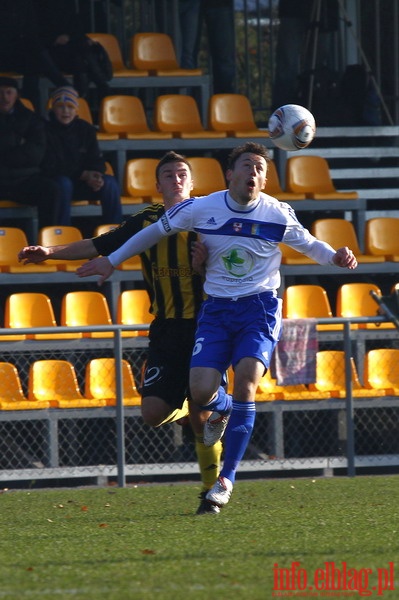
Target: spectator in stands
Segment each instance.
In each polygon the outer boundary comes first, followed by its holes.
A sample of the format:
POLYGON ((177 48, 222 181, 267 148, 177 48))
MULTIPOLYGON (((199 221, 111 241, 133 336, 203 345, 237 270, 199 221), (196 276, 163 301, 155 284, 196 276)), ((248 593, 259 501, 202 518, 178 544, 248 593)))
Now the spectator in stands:
POLYGON ((39 77, 41 73, 45 74, 58 86, 63 85, 67 82, 54 66, 44 53, 38 30, 34 7, 31 0, 1 0, 0 5, 0 72, 15 72, 23 75, 22 95, 31 100, 35 108, 39 109, 40 102, 39 85, 39 77))
POLYGON ((49 57, 61 72, 67 74, 72 74, 74 86, 82 97, 87 97, 90 81, 95 83, 101 97, 105 96, 110 90, 106 79, 110 77, 103 72, 96 53, 97 44, 86 35, 78 14, 75 10, 74 3, 69 0, 34 0, 39 33, 49 57))
POLYGON ((78 117, 78 92, 73 88, 69 86, 56 89, 51 98, 51 107, 46 125, 47 143, 47 151, 43 167, 43 172, 57 182, 60 189, 60 207, 56 224, 68 226, 71 222, 71 200, 97 200, 101 201, 103 222, 108 223, 122 223, 122 214, 119 185, 114 176, 105 174, 105 162, 97 141, 95 127, 86 121, 78 117))
POLYGON ((23 204, 37 206, 38 210, 39 227, 55 224, 59 208, 59 196, 57 183, 46 177, 41 173, 41 164, 45 155, 46 147, 46 138, 44 122, 40 117, 23 105, 19 98, 18 84, 16 80, 10 77, 0 77, 0 197, 23 204))
MULTIPOLYGON (((141 391, 143 397, 141 407, 143 419, 147 424, 156 427, 175 420, 186 414, 180 410, 188 393, 188 375, 196 325, 196 317, 203 299, 202 277, 195 273, 191 265, 191 245, 196 238, 195 234, 179 233, 166 239, 141 255, 144 281, 152 303, 151 312, 156 316, 150 327, 150 341, 147 366, 141 391)), ((170 151, 160 160, 155 173, 158 191, 163 195, 164 204, 153 205, 132 216, 118 228, 98 237, 63 246, 46 247, 32 246, 22 249, 18 258, 26 263, 38 263, 44 260, 61 258, 72 259, 85 258, 89 259, 102 255, 107 255, 118 248, 136 232, 161 219, 167 209, 174 206, 190 196, 193 185, 190 165, 186 158, 170 151)), ((203 424, 210 414, 200 411, 190 404, 190 417, 195 436, 197 453, 203 486, 198 514, 219 512, 219 510, 205 500, 205 495, 217 479, 222 446, 220 442, 207 448, 203 442, 203 424)))
MULTIPOLYGON (((180 56, 180 63, 183 68, 197 68, 202 35, 203 24, 205 23, 208 43, 213 85, 212 87, 213 93, 232 93, 236 91, 235 84, 236 74, 235 51, 235 35, 234 4, 233 0, 178 0, 178 11, 180 29, 179 42, 181 47, 180 56)), ((161 6, 157 12, 158 24, 161 29, 167 29, 168 14, 172 11, 172 2, 165 4, 164 10, 167 14, 163 14, 161 6)))
POLYGON ((236 90, 235 32, 234 9, 234 0, 201 0, 201 6, 198 35, 197 50, 197 56, 199 51, 202 25, 205 22, 211 63, 213 87, 213 93, 234 93, 236 90))

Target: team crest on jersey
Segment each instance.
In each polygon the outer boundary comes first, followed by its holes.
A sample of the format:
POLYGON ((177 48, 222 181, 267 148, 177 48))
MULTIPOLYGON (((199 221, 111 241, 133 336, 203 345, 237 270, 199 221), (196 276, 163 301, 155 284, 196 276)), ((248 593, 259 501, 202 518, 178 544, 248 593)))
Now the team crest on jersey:
POLYGON ((242 223, 238 222, 234 222, 233 224, 233 228, 235 232, 239 233, 242 229, 243 226, 242 223))

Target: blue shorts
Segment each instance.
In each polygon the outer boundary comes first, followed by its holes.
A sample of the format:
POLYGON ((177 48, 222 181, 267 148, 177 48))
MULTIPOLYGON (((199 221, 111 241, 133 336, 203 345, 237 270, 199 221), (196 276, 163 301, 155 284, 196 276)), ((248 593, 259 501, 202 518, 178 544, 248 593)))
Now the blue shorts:
POLYGON ((210 297, 203 303, 199 315, 194 347, 190 367, 209 367, 217 369, 220 373, 224 373, 230 365, 234 367, 244 357, 254 357, 264 364, 265 368, 269 368, 272 353, 281 335, 282 322, 281 309, 282 301, 271 292, 270 291, 233 300, 210 297))

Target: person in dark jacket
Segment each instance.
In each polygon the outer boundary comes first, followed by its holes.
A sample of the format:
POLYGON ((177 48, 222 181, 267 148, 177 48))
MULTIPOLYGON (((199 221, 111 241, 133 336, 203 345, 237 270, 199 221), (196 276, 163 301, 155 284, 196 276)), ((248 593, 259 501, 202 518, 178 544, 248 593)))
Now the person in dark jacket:
POLYGON ((105 174, 105 162, 97 141, 95 128, 88 122, 78 117, 78 93, 73 87, 63 87, 55 90, 51 98, 51 107, 46 125, 47 145, 47 151, 43 166, 43 172, 57 183, 60 189, 61 197, 57 225, 69 225, 71 221, 71 213, 70 209, 72 200, 98 200, 102 203, 103 223, 118 224, 122 222, 122 215, 119 185, 115 177, 105 174))
MULTIPOLYGON (((75 10, 74 3, 70 0, 33 0, 40 38, 50 59, 62 73, 73 75, 73 84, 81 97, 86 97, 88 92, 90 82, 95 82, 101 98, 109 92, 109 87, 106 76, 99 65, 94 49, 96 45, 86 34, 79 15, 75 10)), ((58 88, 66 83, 57 84, 58 88)))
POLYGON ((0 4, 0 72, 15 72, 24 76, 22 87, 23 96, 28 98, 35 104, 38 100, 37 76, 40 69, 40 52, 41 46, 38 34, 33 6, 31 0, 3 0, 0 4))
POLYGON ((39 227, 56 224, 56 219, 59 199, 58 188, 54 181, 44 176, 41 172, 41 166, 46 150, 46 137, 44 123, 42 119, 23 105, 19 98, 18 82, 10 77, 0 77, 0 197, 23 204, 37 206, 38 210, 39 227))

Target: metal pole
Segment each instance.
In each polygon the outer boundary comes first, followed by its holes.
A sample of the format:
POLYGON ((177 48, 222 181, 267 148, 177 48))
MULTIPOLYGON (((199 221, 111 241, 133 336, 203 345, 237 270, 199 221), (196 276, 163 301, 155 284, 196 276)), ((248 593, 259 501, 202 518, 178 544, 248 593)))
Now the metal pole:
POLYGON ((346 450, 347 458, 347 472, 349 477, 355 477, 355 454, 354 431, 354 410, 352 388, 352 367, 351 363, 352 359, 352 355, 350 329, 350 321, 346 321, 344 324, 344 341, 345 363, 346 400, 346 412, 347 446, 346 450))
POLYGON ((117 478, 119 487, 125 487, 126 483, 125 474, 125 442, 124 419, 123 392, 122 365, 122 354, 121 331, 119 328, 114 334, 115 366, 116 388, 116 421, 117 443, 117 478))

